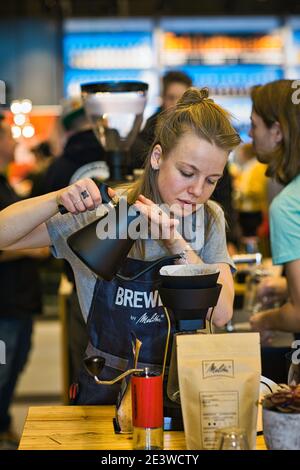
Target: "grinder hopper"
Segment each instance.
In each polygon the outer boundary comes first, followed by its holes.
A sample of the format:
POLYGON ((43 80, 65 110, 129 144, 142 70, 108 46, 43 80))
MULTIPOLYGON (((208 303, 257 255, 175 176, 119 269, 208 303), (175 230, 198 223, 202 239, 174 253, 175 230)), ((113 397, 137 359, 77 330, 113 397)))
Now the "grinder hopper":
POLYGON ((81 90, 85 111, 87 116, 91 122, 96 136, 108 154, 108 162, 110 170, 110 179, 116 181, 122 180, 126 174, 128 169, 128 162, 126 161, 127 153, 135 139, 142 123, 144 109, 146 104, 147 96, 148 84, 137 81, 121 81, 117 82, 112 81, 108 82, 101 82, 82 84, 81 90))

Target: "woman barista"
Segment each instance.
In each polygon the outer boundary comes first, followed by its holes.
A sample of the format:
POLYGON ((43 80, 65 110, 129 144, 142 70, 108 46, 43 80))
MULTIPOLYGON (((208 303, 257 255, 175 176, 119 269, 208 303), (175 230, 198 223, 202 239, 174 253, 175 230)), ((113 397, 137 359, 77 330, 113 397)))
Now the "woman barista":
MULTIPOLYGON (((124 264, 124 271, 128 274, 136 273, 150 261, 163 255, 185 253, 185 263, 216 263, 220 271, 219 281, 223 286, 214 314, 213 322, 218 326, 224 325, 231 318, 234 292, 230 267, 231 261, 226 248, 225 225, 223 212, 215 203, 208 201, 222 173, 230 151, 240 143, 240 139, 229 121, 229 114, 210 99, 206 89, 189 88, 174 107, 163 113, 156 128, 155 139, 150 149, 143 177, 127 188, 128 202, 134 203, 159 234, 160 240, 147 239, 135 243, 124 264), (197 230, 201 233, 197 238, 197 246, 187 242, 177 229, 176 220, 159 208, 160 203, 170 206, 178 218, 184 209, 185 223, 192 225, 197 220, 197 230)), ((99 190, 92 180, 84 179, 62 190, 18 203, 0 213, 0 249, 32 248, 52 245, 54 256, 67 259, 73 268, 82 312, 88 324, 90 342, 87 351, 88 356, 100 355, 106 359, 106 366, 101 375, 102 380, 110 380, 127 368, 130 351, 130 332, 133 331, 142 342, 140 361, 144 364, 162 365, 167 328, 167 322, 156 291, 157 271, 150 271, 135 281, 122 281, 116 278, 109 282, 100 279, 77 258, 67 245, 67 237, 96 218, 96 208, 102 202, 99 190), (63 216, 58 213, 58 204, 63 204, 70 213, 63 216)), ((115 404, 120 385, 99 386, 83 370, 79 379, 78 404, 115 404)), ((114 191, 110 190, 109 195, 114 196, 114 191)))

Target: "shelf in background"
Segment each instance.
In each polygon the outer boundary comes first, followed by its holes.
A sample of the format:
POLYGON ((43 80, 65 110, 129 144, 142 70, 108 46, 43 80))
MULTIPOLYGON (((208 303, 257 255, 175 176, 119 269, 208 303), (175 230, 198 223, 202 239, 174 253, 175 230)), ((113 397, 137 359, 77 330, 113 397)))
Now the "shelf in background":
POLYGON ((148 103, 144 115, 145 120, 159 107, 160 86, 160 78, 168 70, 182 70, 191 77, 196 87, 208 86, 211 94, 237 117, 236 126, 244 139, 248 141, 249 119, 251 108, 249 93, 251 87, 283 78, 300 78, 300 17, 252 16, 239 16, 235 17, 162 17, 158 19, 145 18, 127 19, 74 19, 64 22, 64 92, 66 96, 80 95, 80 84, 95 81, 126 80, 140 80, 149 83, 148 103))

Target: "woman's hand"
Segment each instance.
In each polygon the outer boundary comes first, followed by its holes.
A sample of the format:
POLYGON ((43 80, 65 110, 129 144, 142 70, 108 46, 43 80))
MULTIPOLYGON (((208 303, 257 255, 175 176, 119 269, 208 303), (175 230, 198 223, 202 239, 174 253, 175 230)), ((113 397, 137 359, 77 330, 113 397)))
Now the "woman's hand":
POLYGON ((176 230, 176 228, 180 222, 176 219, 171 217, 159 207, 159 206, 149 199, 142 195, 140 195, 134 205, 144 216, 148 221, 150 232, 150 238, 155 239, 169 240, 175 238, 178 233, 176 230))
POLYGON ((258 299, 262 302, 265 307, 269 308, 277 303, 281 303, 285 301, 288 295, 287 288, 287 281, 285 277, 274 277, 270 276, 262 279, 257 288, 257 295, 258 299))
POLYGON ((251 327, 253 331, 259 331, 257 332, 263 331, 269 329, 268 319, 268 315, 271 314, 266 310, 253 315, 249 319, 251 327))
MULTIPOLYGON (((101 204, 102 200, 99 188, 93 180, 89 178, 84 178, 67 187, 62 189, 57 192, 56 200, 58 205, 60 204, 64 206, 68 211, 75 215, 81 212, 84 212, 88 210, 93 210, 101 204)), ((115 195, 115 191, 109 187, 108 192, 109 196, 112 197, 115 195)))
POLYGON ((271 344, 273 339, 274 334, 270 329, 268 318, 269 315, 272 315, 272 310, 270 311, 266 310, 266 311, 261 312, 251 316, 249 320, 252 330, 260 333, 261 343, 263 346, 267 346, 271 344))

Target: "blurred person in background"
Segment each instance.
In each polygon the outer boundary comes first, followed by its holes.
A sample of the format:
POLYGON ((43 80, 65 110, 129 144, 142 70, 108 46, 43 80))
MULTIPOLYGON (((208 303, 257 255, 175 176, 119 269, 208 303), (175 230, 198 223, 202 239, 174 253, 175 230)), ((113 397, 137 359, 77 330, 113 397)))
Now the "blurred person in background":
POLYGON ((255 331, 278 330, 292 332, 300 332, 300 326, 300 196, 300 104, 292 98, 295 91, 292 80, 278 80, 262 86, 253 87, 251 94, 253 105, 251 117, 252 122, 250 135, 253 139, 253 143, 259 161, 268 165, 267 175, 276 178, 284 187, 278 195, 274 198, 270 207, 270 222, 272 257, 274 265, 283 265, 287 279, 288 295, 287 301, 281 306, 261 312, 251 317, 251 325, 255 331))
POLYGON ((231 175, 229 171, 228 163, 226 163, 223 173, 222 178, 219 180, 213 193, 211 199, 217 202, 222 208, 224 212, 226 223, 226 228, 227 248, 230 255, 232 256, 238 252, 238 247, 240 235, 240 232, 237 220, 237 213, 234 207, 233 202, 233 186, 232 179, 231 175))
MULTIPOLYGON (((258 248, 258 231, 263 222, 267 220, 267 182, 268 178, 265 175, 267 166, 257 161, 255 151, 251 143, 246 143, 239 146, 234 153, 234 161, 231 165, 231 170, 234 175, 234 201, 238 216, 238 220, 241 230, 241 243, 246 252, 256 252, 258 248)), ((266 230, 265 237, 268 237, 268 230, 266 230)))
POLYGON ((161 105, 155 113, 147 119, 144 127, 138 136, 131 149, 132 163, 133 168, 139 168, 143 167, 148 151, 155 137, 155 128, 158 121, 159 114, 173 106, 175 106, 177 102, 188 88, 192 86, 192 80, 188 75, 180 71, 169 71, 162 77, 162 90, 161 105))
POLYGON ((66 136, 66 140, 62 154, 53 161, 46 172, 44 180, 44 193, 55 191, 68 185, 72 177, 77 170, 82 167, 93 163, 107 160, 107 156, 105 151, 98 141, 86 116, 83 105, 80 99, 72 99, 64 102, 63 106, 63 110, 61 118, 61 124, 66 136))
POLYGON ((46 142, 42 142, 31 149, 31 153, 33 153, 35 160, 35 166, 34 170, 27 175, 26 180, 30 181, 31 189, 29 197, 35 197, 40 195, 44 193, 44 181, 45 175, 49 166, 53 160, 53 156, 49 142, 45 141, 46 142))
MULTIPOLYGON (((51 163, 44 177, 43 186, 43 194, 53 191, 59 190, 67 186, 72 182, 85 176, 96 177, 103 179, 107 178, 108 174, 101 173, 103 166, 99 165, 107 160, 106 152, 96 138, 90 123, 87 118, 82 103, 80 99, 72 99, 64 101, 61 119, 61 125, 66 135, 66 141, 62 154, 51 163)), ((68 299, 67 324, 68 335, 69 365, 69 369, 70 385, 78 375, 78 371, 81 366, 88 339, 85 321, 82 316, 76 290, 76 286, 73 272, 68 262, 64 261, 64 270, 69 282, 73 285, 73 290, 68 299)))
MULTIPOLYGON (((37 260, 48 256, 49 248, 14 250, 10 252, 0 252, 0 339, 5 343, 6 353, 6 363, 0 366, 0 449, 12 449, 17 448, 18 440, 12 429, 9 409, 11 404, 18 379, 27 361, 31 345, 31 340, 33 325, 33 315, 40 314, 42 309, 40 281, 39 277, 37 260)), ((10 126, 1 119, 0 126, 0 210, 18 201, 19 198, 7 181, 5 174, 8 164, 13 161, 16 143, 12 136, 10 126)))
POLYGON ((282 304, 287 301, 288 295, 288 290, 287 281, 286 277, 282 276, 277 276, 271 275, 263 278, 260 282, 257 288, 257 300, 261 302, 264 305, 268 305, 282 304))

